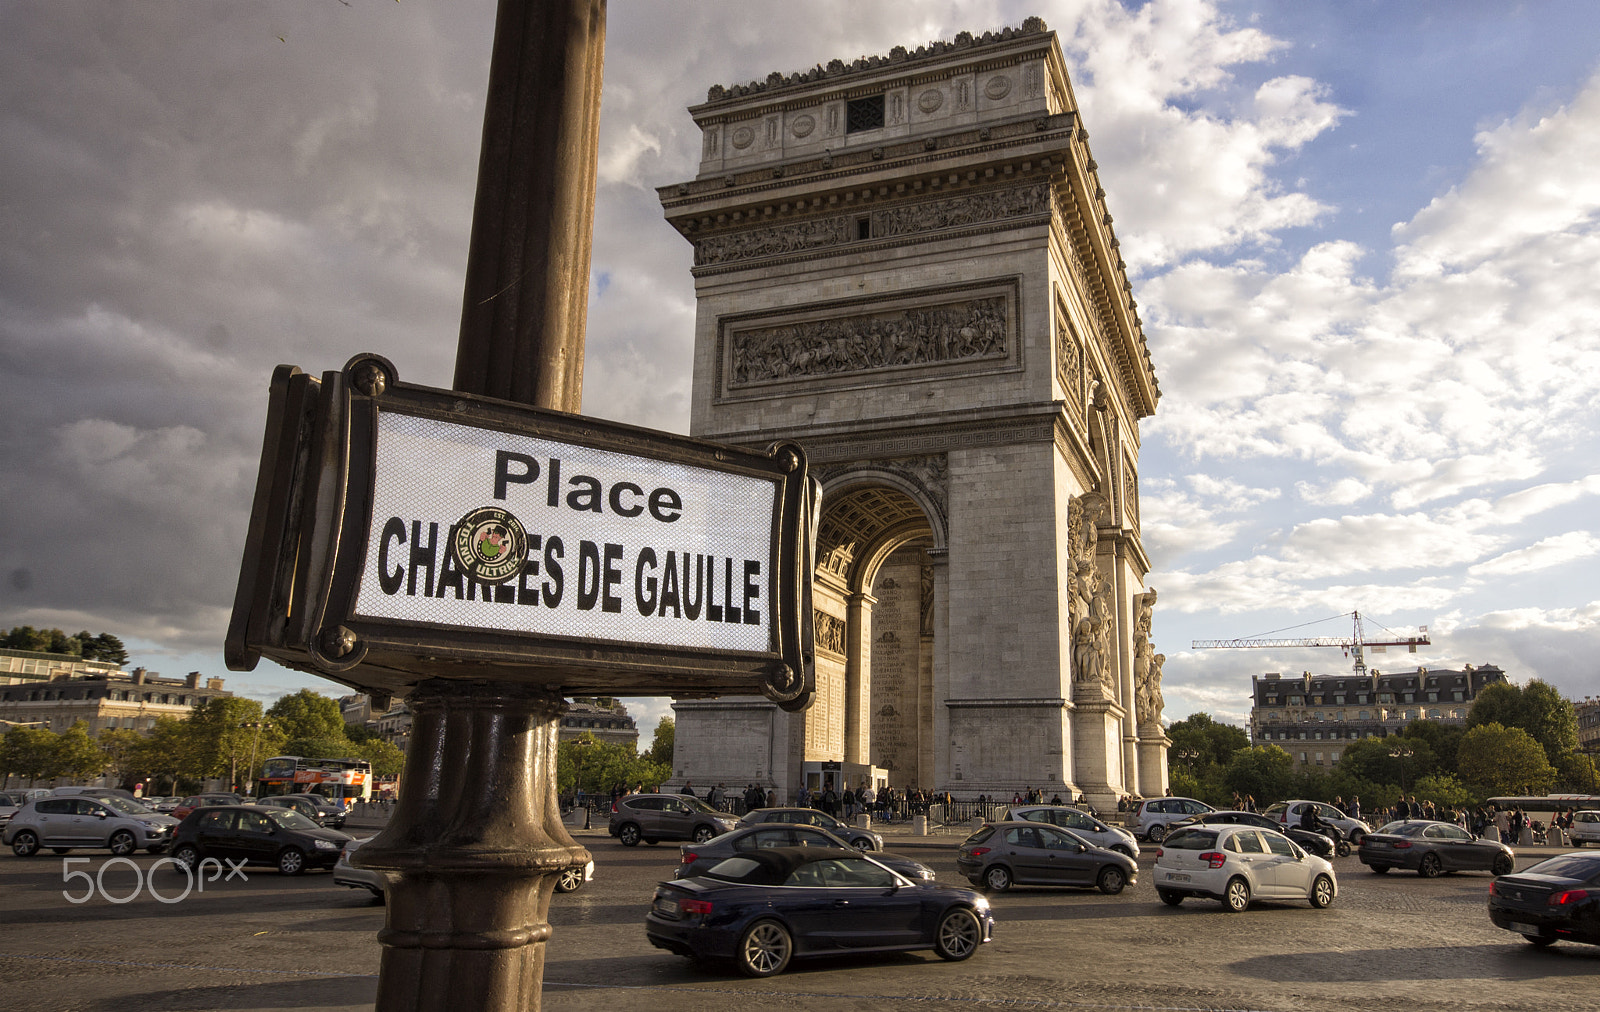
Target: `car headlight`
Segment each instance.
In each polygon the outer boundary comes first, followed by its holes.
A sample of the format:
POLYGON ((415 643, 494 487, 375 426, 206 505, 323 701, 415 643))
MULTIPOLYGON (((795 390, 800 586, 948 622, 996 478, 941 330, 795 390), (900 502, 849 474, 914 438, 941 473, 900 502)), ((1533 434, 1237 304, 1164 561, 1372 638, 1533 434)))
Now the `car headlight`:
POLYGON ((340 849, 340 845, 336 842, 320 839, 314 840, 314 847, 319 850, 333 851, 340 849))

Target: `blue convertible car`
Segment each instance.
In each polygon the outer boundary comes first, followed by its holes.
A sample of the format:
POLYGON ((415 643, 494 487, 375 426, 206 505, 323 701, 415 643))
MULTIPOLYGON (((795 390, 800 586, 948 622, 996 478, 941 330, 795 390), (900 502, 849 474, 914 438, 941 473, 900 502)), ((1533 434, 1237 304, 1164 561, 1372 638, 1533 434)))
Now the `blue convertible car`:
POLYGON ((733 960, 744 974, 760 977, 781 973, 793 958, 931 948, 945 960, 965 960, 992 936, 992 916, 985 896, 969 889, 907 879, 869 857, 820 848, 775 848, 753 851, 723 860, 697 877, 659 883, 645 924, 653 945, 701 961, 733 960))

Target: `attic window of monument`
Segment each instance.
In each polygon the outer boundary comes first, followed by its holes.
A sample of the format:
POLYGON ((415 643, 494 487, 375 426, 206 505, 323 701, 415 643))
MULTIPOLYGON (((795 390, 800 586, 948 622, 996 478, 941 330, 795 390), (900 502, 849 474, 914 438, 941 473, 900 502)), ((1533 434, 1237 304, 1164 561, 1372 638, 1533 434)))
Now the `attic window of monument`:
POLYGON ((849 100, 847 104, 846 134, 867 130, 882 128, 885 124, 885 101, 883 95, 849 100))
POLYGON ((870 225, 870 220, 868 216, 862 216, 856 219, 856 238, 859 240, 865 240, 871 238, 870 225))

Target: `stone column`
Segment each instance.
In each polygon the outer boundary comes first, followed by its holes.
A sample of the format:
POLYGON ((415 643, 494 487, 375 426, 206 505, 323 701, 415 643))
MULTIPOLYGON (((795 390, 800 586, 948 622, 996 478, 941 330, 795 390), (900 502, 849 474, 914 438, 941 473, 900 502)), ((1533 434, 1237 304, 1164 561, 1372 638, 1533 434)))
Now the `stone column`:
POLYGON ((382 873, 388 893, 377 1005, 379 1012, 538 1009, 545 942, 551 934, 546 914, 558 872, 588 862, 588 852, 574 842, 560 820, 555 788, 558 719, 566 706, 560 697, 537 688, 435 679, 423 683, 407 698, 414 717, 407 759, 407 775, 394 815, 380 836, 357 852, 356 864, 382 873))
POLYGON ((949 658, 949 600, 950 570, 948 549, 927 549, 934 575, 931 642, 929 646, 932 652, 931 717, 933 766, 931 787, 959 792, 962 784, 952 779, 954 756, 950 723, 950 712, 946 701, 951 697, 949 658))
POLYGON ((878 599, 865 592, 858 592, 847 596, 845 629, 846 675, 843 756, 845 763, 870 765, 871 641, 873 607, 878 599))
POLYGON ((1159 797, 1164 795, 1169 785, 1167 755, 1172 743, 1165 733, 1161 724, 1159 720, 1141 724, 1138 744, 1138 777, 1139 793, 1144 797, 1159 797))

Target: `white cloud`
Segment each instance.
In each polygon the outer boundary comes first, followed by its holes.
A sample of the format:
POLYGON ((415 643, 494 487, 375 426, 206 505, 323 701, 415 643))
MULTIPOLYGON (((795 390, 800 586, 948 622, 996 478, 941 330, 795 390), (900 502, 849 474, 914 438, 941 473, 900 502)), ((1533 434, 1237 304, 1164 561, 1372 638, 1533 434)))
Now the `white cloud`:
POLYGON ((1478 577, 1518 575, 1543 570, 1600 555, 1600 538, 1587 531, 1573 531, 1542 539, 1527 547, 1511 551, 1470 567, 1469 574, 1478 577))
POLYGON ((1345 477, 1333 481, 1316 483, 1305 481, 1296 481, 1295 486, 1298 495, 1307 502, 1316 505, 1346 506, 1360 501, 1371 495, 1372 487, 1359 479, 1345 477))

